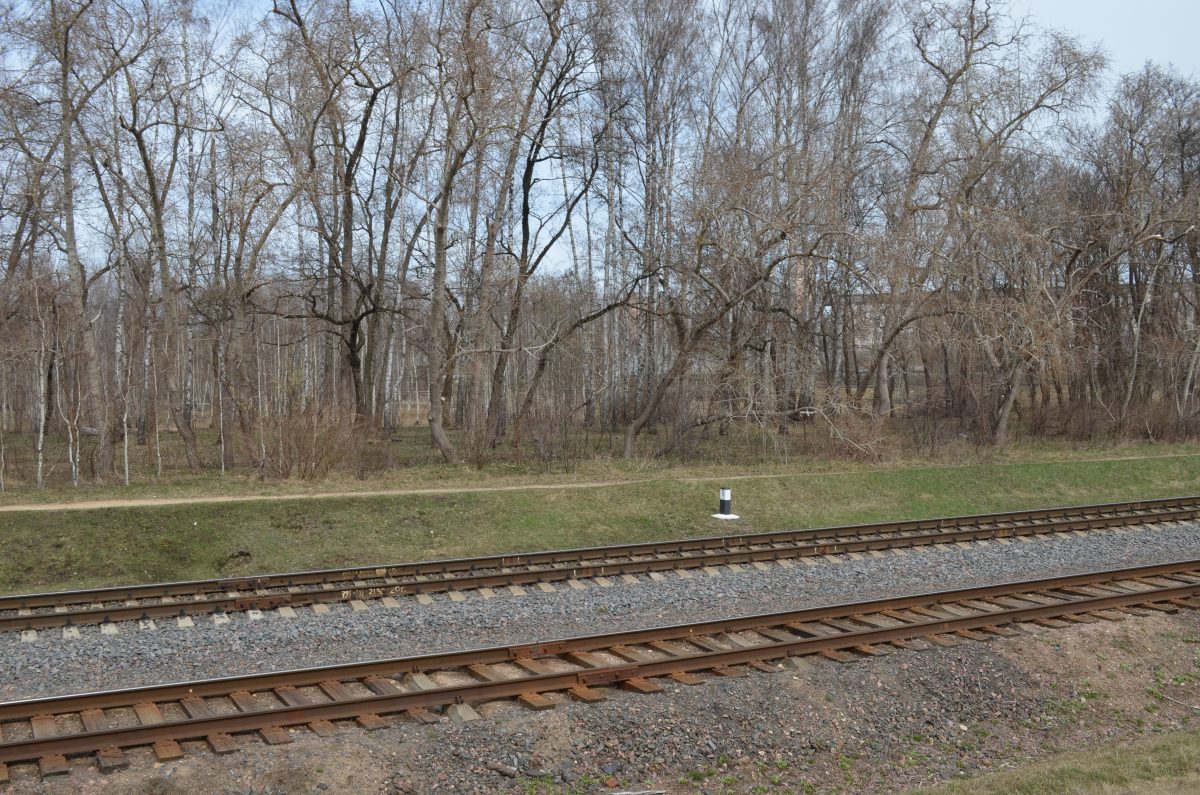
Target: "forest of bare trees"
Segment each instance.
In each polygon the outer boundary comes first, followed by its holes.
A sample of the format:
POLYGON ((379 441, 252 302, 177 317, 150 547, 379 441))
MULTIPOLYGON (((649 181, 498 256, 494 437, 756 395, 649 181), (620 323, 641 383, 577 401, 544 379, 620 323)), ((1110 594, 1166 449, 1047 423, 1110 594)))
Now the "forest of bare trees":
POLYGON ((0 451, 40 487, 52 465, 75 482, 130 479, 130 459, 162 465, 162 438, 169 434, 188 468, 304 477, 320 464, 294 450, 299 440, 344 449, 419 423, 445 461, 480 464, 553 435, 604 434, 617 455, 661 454, 747 425, 783 441, 804 431, 858 449, 891 432, 924 452, 953 437, 1001 447, 1017 436, 1174 440, 1200 435, 1200 83, 1160 65, 1116 76, 1102 52, 1013 16, 1002 2, 851 0, 277 0, 249 6, 182 0, 36 0, 0 10, 0 257, 0 451))

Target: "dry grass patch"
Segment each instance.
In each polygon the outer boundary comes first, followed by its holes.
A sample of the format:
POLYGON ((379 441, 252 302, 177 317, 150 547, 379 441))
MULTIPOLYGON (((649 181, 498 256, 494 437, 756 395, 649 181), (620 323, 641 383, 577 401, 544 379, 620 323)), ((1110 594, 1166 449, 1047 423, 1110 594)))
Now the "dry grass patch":
POLYGON ((1200 793, 1200 732, 1174 732, 1124 746, 1061 755, 1017 769, 920 790, 921 795, 1182 795, 1200 793))

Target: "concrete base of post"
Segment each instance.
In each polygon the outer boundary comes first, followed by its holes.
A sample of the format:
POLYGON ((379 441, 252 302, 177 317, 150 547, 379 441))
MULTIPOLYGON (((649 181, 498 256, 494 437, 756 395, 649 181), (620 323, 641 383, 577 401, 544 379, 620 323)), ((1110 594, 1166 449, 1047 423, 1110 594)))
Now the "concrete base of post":
POLYGON ((713 518, 721 520, 736 520, 742 518, 738 515, 734 514, 726 514, 716 513, 711 515, 713 518))

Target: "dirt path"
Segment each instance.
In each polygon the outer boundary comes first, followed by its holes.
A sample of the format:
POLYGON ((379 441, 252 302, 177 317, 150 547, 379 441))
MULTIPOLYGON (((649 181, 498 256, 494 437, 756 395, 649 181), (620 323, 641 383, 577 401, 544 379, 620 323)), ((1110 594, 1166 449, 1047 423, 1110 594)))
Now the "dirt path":
MULTIPOLYGON (((237 503, 259 501, 313 500, 335 498, 361 498, 525 491, 547 491, 617 487, 667 480, 684 483, 727 482, 744 480, 851 475, 886 470, 865 468, 852 470, 828 470, 813 472, 778 472, 759 474, 725 475, 709 475, 677 478, 666 477, 556 483, 539 483, 491 486, 418 487, 356 491, 343 491, 262 495, 232 495, 136 498, 0 505, 0 513, 32 511, 77 511, 116 508, 150 507, 195 504, 237 503)), ((1200 454, 1180 453, 1170 454, 1039 462, 1048 464, 1096 463, 1194 457, 1200 454)), ((930 470, 951 470, 979 464, 924 467, 930 470)), ((996 467, 1027 465, 1038 461, 992 463, 996 467)))
POLYGON ((310 500, 337 498, 411 496, 491 492, 556 490, 583 488, 599 488, 650 482, 649 478, 628 480, 595 481, 554 484, 525 484, 501 486, 410 488, 358 491, 344 491, 266 495, 226 495, 190 497, 144 498, 78 501, 38 504, 17 504, 0 506, 0 512, 77 510, 88 510, 109 508, 150 507, 192 504, 269 501, 310 500))

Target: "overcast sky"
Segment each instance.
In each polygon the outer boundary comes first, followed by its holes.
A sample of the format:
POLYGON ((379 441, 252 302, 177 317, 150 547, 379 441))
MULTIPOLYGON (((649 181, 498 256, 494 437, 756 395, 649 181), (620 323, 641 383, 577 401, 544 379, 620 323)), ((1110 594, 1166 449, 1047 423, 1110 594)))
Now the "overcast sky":
POLYGON ((1200 0, 1011 0, 1013 16, 1030 15, 1041 25, 1071 31, 1085 40, 1101 43, 1110 56, 1112 72, 1119 74, 1139 70, 1148 59, 1164 65, 1171 63, 1182 75, 1200 78, 1200 0))

